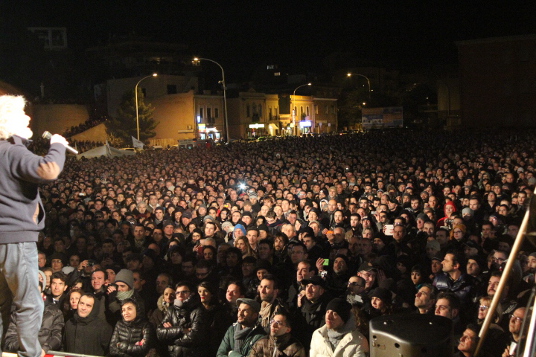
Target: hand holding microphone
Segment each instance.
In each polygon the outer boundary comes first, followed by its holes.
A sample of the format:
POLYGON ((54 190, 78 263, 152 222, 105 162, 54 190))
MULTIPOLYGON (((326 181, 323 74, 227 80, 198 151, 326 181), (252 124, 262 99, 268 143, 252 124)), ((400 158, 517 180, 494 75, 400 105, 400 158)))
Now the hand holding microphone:
POLYGON ((53 134, 49 133, 51 132, 45 131, 42 136, 45 139, 50 139, 50 144, 58 143, 63 145, 67 148, 66 149, 75 154, 79 154, 77 150, 69 146, 68 141, 62 136, 58 134, 51 135, 53 134))

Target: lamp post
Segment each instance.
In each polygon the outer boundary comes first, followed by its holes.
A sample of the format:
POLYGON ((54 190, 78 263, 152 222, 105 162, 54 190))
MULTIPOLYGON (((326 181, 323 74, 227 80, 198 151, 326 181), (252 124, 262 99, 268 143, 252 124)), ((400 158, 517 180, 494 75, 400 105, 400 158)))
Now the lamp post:
POLYGON ((295 100, 296 92, 299 88, 306 86, 310 86, 313 84, 311 83, 307 83, 297 87, 294 89, 292 98, 291 102, 292 116, 294 127, 294 135, 297 136, 298 130, 297 132, 296 117, 296 111, 293 105, 295 100))
POLYGON ((138 85, 144 80, 151 77, 157 77, 158 74, 156 73, 151 74, 153 75, 149 75, 139 80, 135 86, 135 106, 136 114, 137 134, 137 140, 141 139, 140 138, 139 119, 138 100, 138 92, 137 94, 138 85))
POLYGON ((368 92, 369 100, 370 102, 371 92, 371 88, 370 81, 368 77, 362 74, 353 73, 349 72, 348 74, 347 72, 347 77, 351 77, 353 75, 362 77, 366 79, 367 80, 368 88, 368 92))
POLYGON ((224 118, 226 133, 226 139, 228 143, 230 139, 229 134, 228 116, 227 112, 226 91, 225 73, 223 68, 219 63, 215 61, 210 59, 204 58, 195 57, 193 60, 194 63, 205 60, 213 63, 217 65, 221 69, 222 75, 222 80, 218 83, 221 83, 223 88, 224 113, 224 118))

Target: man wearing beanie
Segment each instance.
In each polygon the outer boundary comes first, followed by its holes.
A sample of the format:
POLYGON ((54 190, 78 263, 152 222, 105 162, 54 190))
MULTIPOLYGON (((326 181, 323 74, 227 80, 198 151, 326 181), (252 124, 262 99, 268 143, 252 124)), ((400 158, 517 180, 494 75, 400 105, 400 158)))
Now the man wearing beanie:
POLYGON ((115 284, 110 284, 108 287, 109 300, 108 309, 113 315, 111 318, 112 321, 116 322, 121 320, 121 308, 123 300, 130 299, 135 301, 139 311, 145 314, 145 303, 139 294, 133 289, 134 281, 133 272, 127 269, 121 269, 117 274, 115 278, 115 284))
POLYGON ((310 357, 330 356, 337 357, 353 356, 364 357, 369 353, 369 347, 367 339, 356 329, 356 324, 351 305, 345 299, 339 298, 335 298, 328 303, 325 318, 325 325, 316 330, 313 335, 311 342, 310 357))

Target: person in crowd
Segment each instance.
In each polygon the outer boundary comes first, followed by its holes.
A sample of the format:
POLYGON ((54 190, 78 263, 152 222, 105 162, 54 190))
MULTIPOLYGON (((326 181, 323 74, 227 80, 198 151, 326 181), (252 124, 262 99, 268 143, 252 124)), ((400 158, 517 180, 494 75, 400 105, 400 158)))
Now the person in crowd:
POLYGON ((217 352, 217 357, 244 357, 249 356, 252 349, 257 341, 266 335, 264 328, 258 324, 258 320, 260 309, 260 304, 254 300, 246 298, 239 298, 237 301, 238 307, 237 322, 230 326, 226 332, 217 352))
POLYGON ((149 319, 155 328, 160 325, 162 321, 166 315, 169 308, 173 304, 175 297, 175 290, 170 287, 165 287, 163 294, 159 298, 157 304, 157 309, 153 310, 149 319))
POLYGON ((415 300, 414 304, 419 314, 427 314, 434 315, 435 311, 436 295, 437 295, 436 290, 434 286, 430 284, 422 284, 417 292, 415 296, 415 300))
MULTIPOLYGON (((58 304, 50 303, 45 303, 44 308, 43 317, 40 330, 39 329, 38 339, 42 349, 46 354, 50 351, 60 351, 62 344, 62 337, 64 325, 64 318, 58 304)), ((17 322, 13 313, 10 319, 10 323, 6 332, 4 340, 4 350, 7 352, 12 352, 14 353, 20 350, 20 340, 17 331, 17 322)), ((44 298, 42 291, 44 283, 40 281, 39 288, 41 291, 41 296, 44 298)))
POLYGON ((59 271, 52 274, 51 281, 50 290, 50 294, 46 296, 46 301, 54 304, 58 304, 60 308, 63 306, 63 301, 65 297, 68 286, 66 285, 67 281, 67 276, 63 272, 59 271))
POLYGON ((317 272, 313 264, 308 260, 303 260, 298 263, 296 273, 296 281, 293 281, 291 285, 289 286, 287 294, 286 306, 288 307, 289 311, 294 312, 297 308, 297 297, 305 288, 303 281, 308 279, 317 274, 317 272))
POLYGON ((107 355, 111 337, 113 332, 112 328, 105 320, 99 317, 99 309, 102 307, 96 303, 97 300, 94 294, 85 294, 80 297, 77 311, 73 317, 65 323, 63 346, 64 351, 73 353, 100 356, 107 355))
POLYGON ((273 275, 269 274, 262 279, 258 288, 258 298, 261 302, 261 308, 259 314, 259 323, 265 330, 267 334, 270 332, 270 322, 273 318, 274 314, 281 310, 285 309, 285 308, 282 302, 279 298, 279 289, 278 282, 273 275))
POLYGON ((362 335, 357 328, 354 316, 351 311, 351 306, 348 302, 341 298, 335 298, 329 302, 326 308, 325 319, 325 325, 316 330, 312 337, 309 357, 326 356, 356 356, 365 357, 369 352, 369 346, 366 337, 362 335))
POLYGON ((331 299, 331 294, 327 291, 325 282, 320 276, 316 275, 309 279, 305 279, 301 282, 305 285, 305 290, 298 295, 297 302, 298 309, 295 316, 296 335, 308 350, 311 338, 315 330, 324 325, 326 309, 327 305, 331 299))
POLYGON ((145 305, 143 300, 139 294, 134 289, 134 277, 133 272, 127 269, 123 269, 116 275, 115 284, 112 284, 107 287, 108 298, 107 296, 107 308, 110 313, 113 314, 114 322, 121 320, 122 308, 123 301, 127 299, 135 301, 137 310, 141 311, 141 315, 145 315, 145 305))
MULTIPOLYGON (((474 357, 479 340, 480 325, 469 324, 461 336, 459 342, 457 346, 457 352, 453 355, 456 357, 474 357)), ((480 355, 486 356, 486 354, 482 353, 480 355)))
POLYGON ((461 305, 458 297, 450 292, 440 292, 437 296, 435 307, 435 315, 445 317, 452 320, 454 328, 454 333, 455 337, 460 335, 463 331, 463 324, 460 318, 460 309, 461 305))
POLYGON ((234 320, 227 312, 224 305, 223 305, 218 301, 217 290, 208 282, 204 281, 199 284, 197 288, 198 295, 199 295, 202 307, 206 310, 210 325, 210 333, 208 350, 207 355, 210 356, 214 356, 225 333, 234 320))
POLYGON ((371 319, 378 316, 389 315, 393 314, 393 296, 390 290, 382 287, 377 287, 371 292, 370 297, 370 304, 367 309, 369 315, 371 319))
POLYGON ((270 323, 270 332, 268 337, 262 338, 256 342, 251 351, 249 356, 252 357, 279 356, 300 357, 304 357, 308 354, 301 343, 291 335, 292 328, 290 316, 286 311, 280 310, 275 313, 270 323))
POLYGON ((150 350, 155 344, 156 340, 154 327, 145 317, 143 311, 139 309, 138 302, 132 299, 127 298, 122 301, 121 310, 122 320, 118 321, 115 327, 111 338, 109 350, 109 355, 115 357, 146 356, 150 350))
POLYGON ((523 337, 521 327, 526 315, 526 308, 520 307, 515 310, 510 316, 509 323, 509 343, 505 349, 502 356, 505 357, 515 356, 518 350, 523 349, 526 336, 523 337))
POLYGON ((192 285, 188 282, 179 282, 176 286, 176 295, 173 306, 170 306, 166 315, 156 331, 158 340, 162 343, 167 345, 169 353, 171 357, 178 357, 186 355, 195 355, 202 356, 206 355, 208 346, 204 341, 209 332, 210 322, 209 317, 204 307, 201 305, 199 297, 192 285))
POLYGON ((67 294, 62 307, 62 311, 64 316, 64 320, 66 321, 73 317, 77 310, 80 297, 83 295, 83 290, 78 288, 70 290, 67 294))

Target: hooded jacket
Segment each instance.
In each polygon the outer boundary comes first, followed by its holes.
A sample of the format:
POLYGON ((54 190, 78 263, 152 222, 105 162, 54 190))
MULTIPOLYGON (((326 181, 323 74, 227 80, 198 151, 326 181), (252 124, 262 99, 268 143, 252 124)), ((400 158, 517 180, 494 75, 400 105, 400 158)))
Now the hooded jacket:
POLYGON ((145 317, 142 310, 134 300, 125 300, 124 303, 131 302, 136 306, 137 313, 136 318, 132 321, 128 322, 123 319, 116 324, 110 343, 109 355, 121 357, 137 356, 141 357, 145 356, 154 345, 156 340, 154 327, 151 324, 145 317), (138 343, 143 340, 145 340, 143 344, 138 343))
POLYGON ((92 310, 88 316, 84 318, 80 317, 77 312, 74 317, 67 321, 65 325, 64 342, 64 351, 81 354, 103 356, 107 354, 108 348, 112 334, 112 327, 104 320, 99 318, 100 305, 95 298, 95 302, 92 310))

